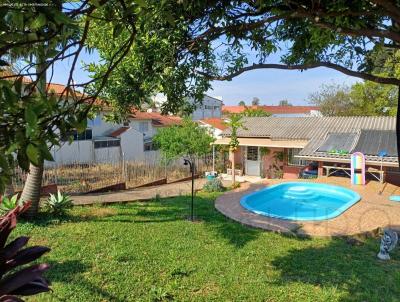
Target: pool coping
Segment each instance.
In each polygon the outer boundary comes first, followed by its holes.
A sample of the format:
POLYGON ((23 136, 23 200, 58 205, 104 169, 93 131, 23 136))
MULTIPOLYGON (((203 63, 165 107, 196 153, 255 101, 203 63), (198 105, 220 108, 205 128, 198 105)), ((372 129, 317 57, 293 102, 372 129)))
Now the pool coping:
POLYGON ((274 232, 300 236, 325 237, 350 236, 361 234, 376 234, 381 228, 390 227, 400 230, 400 204, 389 201, 387 193, 380 195, 377 193, 371 192, 362 187, 357 187, 337 184, 323 178, 310 181, 312 182, 323 183, 342 186, 346 188, 354 191, 360 195, 361 199, 338 216, 327 220, 311 221, 296 221, 270 217, 257 214, 246 209, 240 204, 240 200, 246 195, 272 185, 284 182, 290 182, 290 180, 264 180, 260 182, 252 184, 248 183, 243 183, 240 188, 227 192, 217 198, 215 202, 215 208, 225 216, 244 225, 274 232))

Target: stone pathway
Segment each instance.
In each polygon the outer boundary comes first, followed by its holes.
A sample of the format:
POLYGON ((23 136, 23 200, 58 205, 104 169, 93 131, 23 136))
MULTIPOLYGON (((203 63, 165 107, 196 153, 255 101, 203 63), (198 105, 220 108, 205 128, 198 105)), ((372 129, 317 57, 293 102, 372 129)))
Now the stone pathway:
POLYGON ((361 200, 336 218, 320 221, 295 221, 272 218, 256 214, 245 209, 240 204, 240 200, 242 196, 270 185, 286 181, 284 180, 264 180, 260 183, 254 184, 245 183, 238 189, 228 192, 217 198, 215 205, 216 209, 226 216, 245 225, 277 232, 309 236, 337 236, 352 235, 364 233, 375 233, 378 228, 382 228, 389 227, 400 230, 400 203, 393 202, 389 201, 389 196, 395 194, 400 195, 400 188, 389 184, 384 187, 377 182, 372 181, 365 186, 350 186, 349 179, 330 177, 317 179, 314 181, 319 182, 344 186, 349 188, 357 192, 361 195, 361 200), (383 194, 378 194, 381 189, 384 189, 383 194))
MULTIPOLYGON (((99 193, 74 196, 72 198, 75 205, 106 204, 113 203, 135 201, 145 200, 149 200, 154 199, 157 195, 162 198, 191 194, 191 181, 186 181, 177 183, 163 185, 151 187, 144 187, 131 190, 116 192, 99 193)), ((195 190, 201 190, 206 181, 205 179, 195 179, 195 190)))

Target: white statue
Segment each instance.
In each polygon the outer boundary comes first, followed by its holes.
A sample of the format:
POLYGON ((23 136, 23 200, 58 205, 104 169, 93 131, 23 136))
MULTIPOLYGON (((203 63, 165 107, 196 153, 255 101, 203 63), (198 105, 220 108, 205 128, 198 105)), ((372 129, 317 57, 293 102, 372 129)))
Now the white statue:
POLYGON ((398 234, 394 231, 389 229, 385 229, 383 235, 381 239, 380 250, 377 256, 380 260, 389 260, 390 258, 389 252, 393 250, 395 247, 398 241, 398 234))

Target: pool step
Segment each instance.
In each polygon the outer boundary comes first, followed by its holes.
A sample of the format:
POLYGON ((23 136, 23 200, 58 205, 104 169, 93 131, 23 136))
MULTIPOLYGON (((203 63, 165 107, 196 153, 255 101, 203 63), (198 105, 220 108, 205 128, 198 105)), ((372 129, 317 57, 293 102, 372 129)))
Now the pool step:
POLYGON ((317 199, 321 196, 314 191, 310 190, 287 190, 283 195, 284 198, 289 198, 294 199, 298 198, 305 199, 314 200, 312 199, 317 199))

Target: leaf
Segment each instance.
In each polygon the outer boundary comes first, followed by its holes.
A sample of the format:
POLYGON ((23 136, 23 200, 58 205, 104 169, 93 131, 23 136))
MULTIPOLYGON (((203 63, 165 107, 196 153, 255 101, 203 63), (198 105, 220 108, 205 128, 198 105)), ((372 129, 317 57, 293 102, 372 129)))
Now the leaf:
POLYGON ((135 0, 136 4, 140 6, 141 7, 146 8, 147 6, 147 4, 145 0, 135 0))
POLYGON ((25 118, 26 121, 29 126, 34 129, 36 128, 38 119, 37 120, 37 116, 32 107, 33 106, 28 106, 25 110, 24 114, 25 118))
POLYGON ((113 37, 114 39, 120 35, 123 29, 123 27, 121 23, 118 23, 113 29, 113 37))
POLYGON ((31 24, 31 27, 34 29, 39 29, 45 25, 46 25, 47 21, 45 14, 39 13, 39 15, 35 18, 31 24))
POLYGON ((42 143, 44 144, 40 144, 39 149, 40 147, 41 154, 44 159, 50 161, 54 161, 54 159, 47 146, 46 143, 42 143))
POLYGON ((35 165, 39 165, 40 152, 38 148, 32 144, 31 143, 27 145, 26 152, 26 153, 29 160, 35 165))
POLYGON ((15 89, 18 94, 18 95, 22 95, 22 85, 23 77, 21 76, 19 77, 18 77, 14 83, 15 89))

